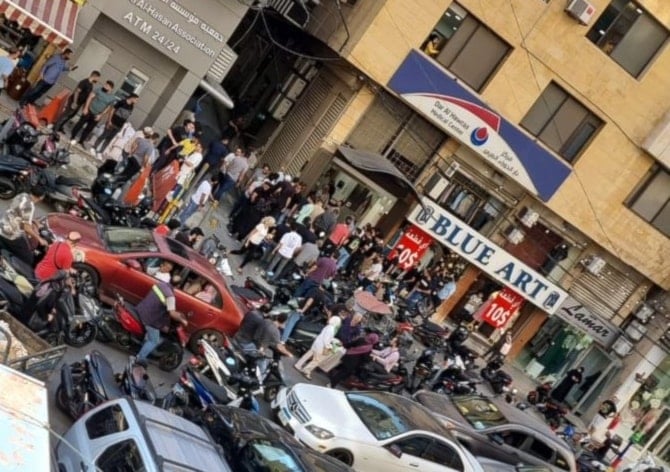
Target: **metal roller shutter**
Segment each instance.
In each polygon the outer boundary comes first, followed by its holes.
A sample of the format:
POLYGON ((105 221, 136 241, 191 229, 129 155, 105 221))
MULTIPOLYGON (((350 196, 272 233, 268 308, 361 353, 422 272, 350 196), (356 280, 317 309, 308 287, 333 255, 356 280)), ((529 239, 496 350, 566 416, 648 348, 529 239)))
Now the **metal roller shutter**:
POLYGON ((639 285, 640 281, 632 279, 619 271, 608 263, 597 276, 585 270, 575 281, 568 291, 571 295, 594 313, 606 319, 611 319, 624 304, 639 285))

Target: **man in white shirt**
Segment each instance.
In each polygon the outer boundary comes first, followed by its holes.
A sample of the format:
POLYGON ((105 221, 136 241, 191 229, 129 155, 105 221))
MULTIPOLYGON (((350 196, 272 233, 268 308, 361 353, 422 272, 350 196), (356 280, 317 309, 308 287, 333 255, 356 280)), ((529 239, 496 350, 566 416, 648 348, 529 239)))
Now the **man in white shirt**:
POLYGON ((188 201, 187 206, 182 211, 179 219, 182 225, 184 225, 190 216, 191 216, 199 209, 204 207, 207 202, 211 199, 212 188, 218 183, 218 176, 212 176, 208 179, 204 179, 199 185, 188 201))
POLYGON ((302 237, 295 229, 295 224, 292 220, 286 223, 288 230, 281 238, 279 242, 273 251, 273 255, 266 269, 266 273, 268 277, 268 281, 274 281, 279 274, 281 274, 284 268, 293 257, 297 250, 302 244, 302 237))

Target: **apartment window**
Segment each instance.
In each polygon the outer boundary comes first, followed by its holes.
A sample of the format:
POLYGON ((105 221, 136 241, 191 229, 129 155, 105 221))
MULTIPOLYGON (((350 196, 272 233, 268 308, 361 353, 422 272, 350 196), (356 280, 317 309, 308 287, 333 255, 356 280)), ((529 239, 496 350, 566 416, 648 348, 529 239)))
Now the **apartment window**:
POLYGON ((418 176, 446 138, 445 134, 419 115, 415 113, 408 107, 385 92, 380 92, 370 107, 365 113, 346 141, 353 148, 379 153, 393 163, 409 180, 414 181, 418 176))
POLYGON ((533 105, 520 124, 524 128, 571 164, 586 146, 603 124, 601 120, 559 86, 552 82, 547 87, 533 105))
POLYGON ((500 65, 510 50, 510 46, 482 23, 471 15, 457 3, 453 3, 442 17, 421 49, 476 91, 480 91, 500 65))
POLYGON ((670 174, 667 170, 660 169, 655 170, 639 191, 634 196, 629 206, 630 209, 665 235, 670 237, 670 174))
POLYGON ((613 0, 598 19, 588 33, 586 37, 595 44, 634 77, 638 77, 658 52, 668 38, 668 30, 640 7, 637 2, 626 0, 613 0))

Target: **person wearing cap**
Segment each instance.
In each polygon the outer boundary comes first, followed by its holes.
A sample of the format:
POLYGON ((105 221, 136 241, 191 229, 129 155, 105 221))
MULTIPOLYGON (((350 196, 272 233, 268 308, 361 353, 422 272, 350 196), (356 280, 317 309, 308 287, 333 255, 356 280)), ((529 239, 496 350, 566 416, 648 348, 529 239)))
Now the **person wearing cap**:
POLYGON ((112 106, 112 112, 108 116, 104 131, 99 136, 91 149, 91 153, 96 157, 100 157, 99 154, 108 146, 111 141, 121 129, 128 120, 134 109, 134 107, 139 98, 137 94, 132 93, 124 99, 119 100, 112 106))
POLYGON ((34 103, 46 93, 59 79, 64 72, 74 70, 79 66, 70 66, 69 61, 73 51, 67 47, 62 53, 51 56, 44 64, 40 73, 39 80, 29 89, 23 95, 19 103, 22 107, 28 104, 34 103))
POLYGON ((74 261, 74 257, 73 250, 81 239, 81 234, 75 231, 71 231, 67 236, 66 241, 56 241, 49 246, 45 255, 42 260, 38 263, 35 269, 35 276, 40 281, 47 280, 57 275, 59 271, 71 272, 74 261))

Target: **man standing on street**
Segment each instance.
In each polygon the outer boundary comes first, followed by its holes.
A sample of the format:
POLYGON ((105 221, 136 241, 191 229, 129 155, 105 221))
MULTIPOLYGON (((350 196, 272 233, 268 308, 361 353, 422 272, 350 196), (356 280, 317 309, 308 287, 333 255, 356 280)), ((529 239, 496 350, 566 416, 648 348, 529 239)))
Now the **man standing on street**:
POLYGON ((83 108, 83 114, 73 128, 71 135, 71 145, 77 144, 77 135, 81 132, 78 143, 83 147, 86 140, 90 134, 100 121, 109 111, 116 98, 113 93, 114 83, 109 79, 102 87, 89 94, 83 108))
POLYGON ((61 54, 55 54, 45 62, 41 72, 39 80, 29 89, 24 94, 19 103, 22 107, 28 104, 33 104, 47 92, 59 79, 63 72, 76 70, 77 66, 69 67, 69 61, 73 51, 69 48, 64 50, 61 54))
POLYGON ((103 132, 95 142, 91 152, 94 156, 98 156, 108 145, 128 120, 134 109, 134 107, 139 98, 137 94, 133 93, 122 100, 117 101, 113 106, 112 111, 108 116, 105 128, 103 132))
POLYGON ((74 117, 84 104, 93 90, 94 85, 97 84, 100 78, 100 72, 94 69, 89 76, 78 83, 74 90, 69 96, 64 109, 56 122, 54 129, 57 131, 62 131, 64 125, 74 117))
POLYGON ((5 89, 7 85, 7 81, 9 77, 12 73, 18 61, 20 53, 19 49, 11 48, 6 56, 0 57, 0 92, 5 89))
POLYGON ((214 198, 220 202, 224 195, 236 186, 240 184, 248 168, 247 158, 242 149, 238 147, 234 152, 225 157, 221 169, 221 173, 218 186, 214 193, 214 198))
POLYGON ((145 327, 145 340, 137 356, 137 362, 146 362, 149 356, 160 343, 160 332, 168 332, 170 325, 170 320, 173 319, 186 327, 189 324, 184 315, 176 310, 176 303, 174 293, 170 284, 160 281, 158 281, 144 298, 136 307, 136 311, 145 327))

